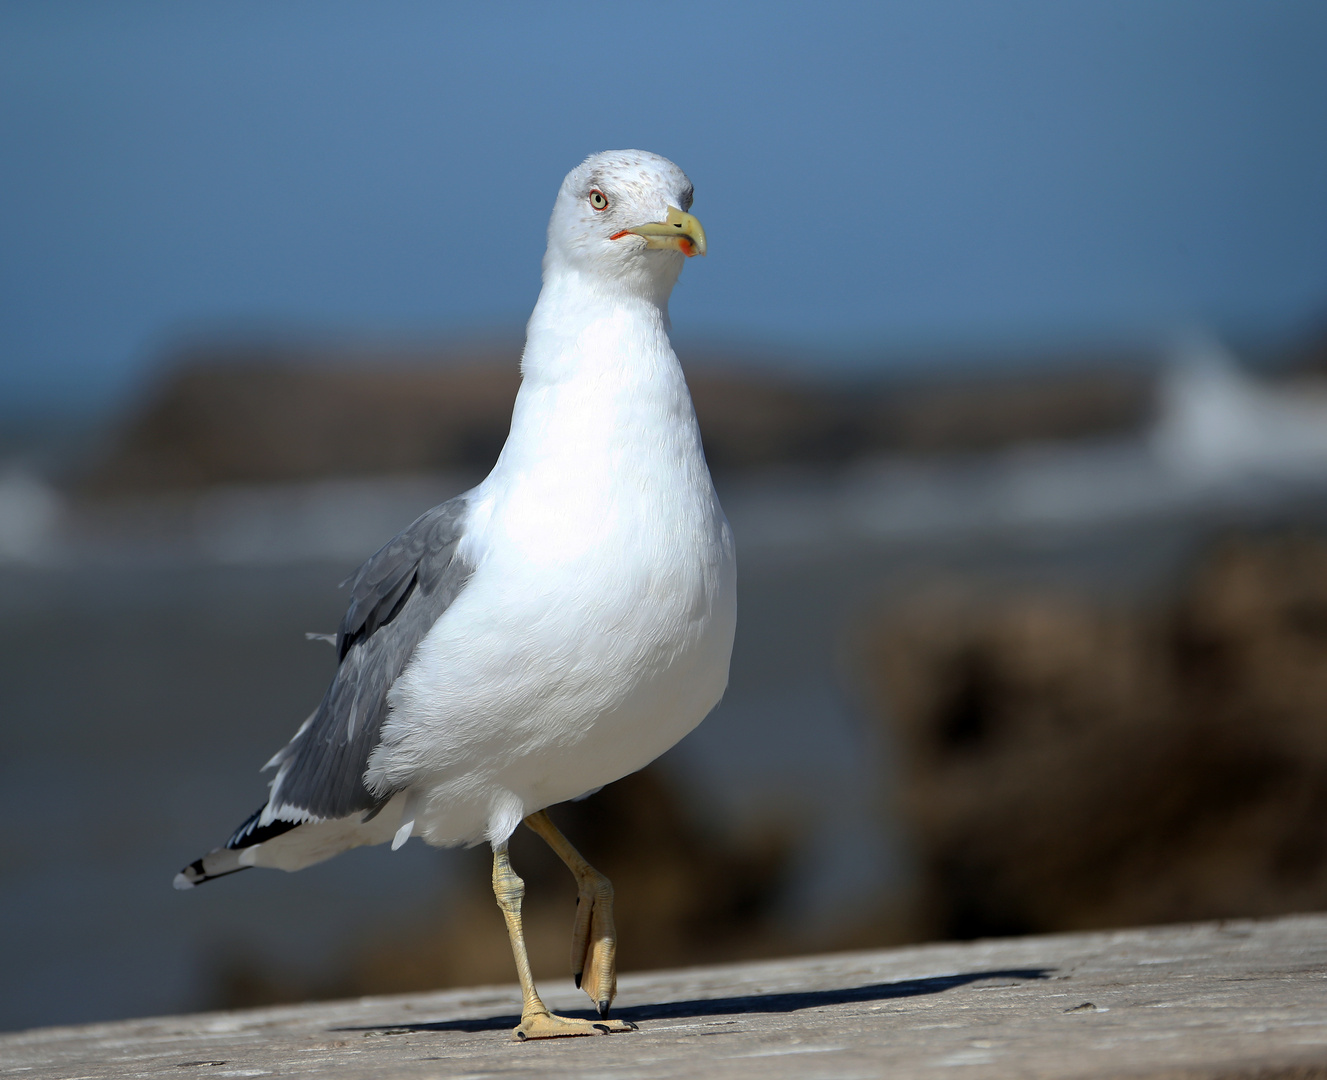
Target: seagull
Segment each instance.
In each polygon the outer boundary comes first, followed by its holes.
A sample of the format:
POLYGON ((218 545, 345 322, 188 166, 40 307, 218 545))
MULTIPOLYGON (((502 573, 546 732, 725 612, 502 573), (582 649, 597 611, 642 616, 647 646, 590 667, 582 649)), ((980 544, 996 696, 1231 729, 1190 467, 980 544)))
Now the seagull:
POLYGON ((426 512, 369 558, 350 579, 349 605, 335 637, 339 665, 319 706, 264 768, 276 768, 268 800, 222 846, 190 864, 174 878, 180 890, 252 866, 297 870, 358 846, 390 842, 394 851, 414 835, 434 846, 491 845, 494 894, 505 920, 524 1000, 514 1039, 604 1034, 635 1027, 608 1015, 617 990, 612 885, 560 834, 545 810, 556 803, 581 798, 649 763, 701 723, 726 689, 736 618, 735 544, 707 468, 689 391, 669 337, 668 299, 687 258, 707 253, 704 229, 691 213, 693 186, 679 166, 653 153, 625 149, 592 155, 565 176, 549 224, 541 292, 529 321, 510 433, 492 471, 477 487, 426 512), (508 840, 522 822, 546 841, 570 870, 579 889, 572 944, 572 975, 597 1008, 598 1021, 559 1016, 546 1009, 533 982, 520 918, 524 886, 508 859, 508 840))

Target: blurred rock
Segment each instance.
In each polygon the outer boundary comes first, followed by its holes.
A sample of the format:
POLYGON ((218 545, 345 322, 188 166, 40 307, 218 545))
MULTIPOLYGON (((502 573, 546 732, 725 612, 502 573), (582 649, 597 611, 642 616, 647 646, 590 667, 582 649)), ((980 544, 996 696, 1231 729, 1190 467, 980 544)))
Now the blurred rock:
POLYGON ((1327 315, 1320 314, 1303 335, 1282 353, 1277 366, 1292 374, 1307 374, 1319 376, 1327 376, 1327 315))
POLYGON ((346 353, 255 349, 219 352, 197 351, 177 357, 114 442, 108 458, 91 475, 88 486, 101 491, 199 487, 215 484, 310 480, 324 477, 428 471, 444 468, 488 469, 505 439, 519 377, 512 357, 496 349, 459 355, 346 353))
POLYGON ((690 367, 688 377, 709 460, 716 469, 795 463, 834 464, 874 454, 968 452, 994 449, 1022 443, 1094 437, 1140 429, 1151 415, 1152 379, 1126 368, 1075 367, 1068 370, 976 375, 938 379, 911 377, 846 385, 778 377, 749 370, 745 372, 716 358, 706 365, 690 367))
POLYGON ((922 871, 915 921, 920 936, 940 938, 1084 929, 1323 909, 1327 901, 1327 543, 1317 536, 1232 540, 1217 550, 1163 611, 1142 612, 1065 595, 999 596, 957 592, 922 599, 877 630, 868 651, 867 675, 900 753, 899 807, 922 871))
MULTIPOLYGON (((505 440, 518 381, 518 349, 495 347, 463 350, 408 351, 214 347, 188 351, 174 358, 88 478, 88 487, 97 492, 186 488, 223 483, 290 482, 329 477, 450 470, 486 472, 505 440)), ((1151 411, 1151 377, 1107 358, 1029 373, 898 380, 887 382, 798 378, 761 367, 749 357, 712 353, 687 358, 688 375, 710 463, 717 471, 789 463, 832 464, 875 453, 982 450, 1022 442, 1083 437, 1140 429, 1151 411)))
MULTIPOLYGON (((614 882, 619 970, 626 971, 788 954, 796 946, 773 920, 788 874, 793 837, 781 832, 735 838, 698 826, 662 770, 650 768, 612 784, 584 801, 555 806, 550 814, 583 855, 614 882)), ((259 956, 230 955, 217 966, 213 1005, 227 1008, 322 997, 340 997, 514 981, 514 969, 503 920, 490 889, 491 855, 486 847, 439 856, 464 862, 460 886, 431 912, 376 931, 349 945, 332 976, 309 986, 259 956)), ((527 884, 523 910, 528 947, 537 979, 569 979, 570 936, 576 898, 574 878, 541 841, 522 827, 511 839, 512 862, 527 884)))

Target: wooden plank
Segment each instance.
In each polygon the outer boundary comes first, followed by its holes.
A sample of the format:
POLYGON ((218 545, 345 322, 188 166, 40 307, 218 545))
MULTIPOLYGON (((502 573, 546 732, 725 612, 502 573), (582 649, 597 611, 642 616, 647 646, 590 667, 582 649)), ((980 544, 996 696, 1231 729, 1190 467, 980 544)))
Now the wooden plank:
MULTIPOLYGON (((28 1078, 206 1078, 267 1076, 412 1077, 508 1076, 850 1078, 1134 1077, 1327 1080, 1327 916, 984 941, 623 976, 616 1015, 638 1022, 638 1033, 522 1044, 509 1041, 517 995, 510 986, 46 1029, 0 1036, 0 1074, 28 1078)), ((547 987, 550 1006, 580 1013, 583 997, 569 987, 547 987)))

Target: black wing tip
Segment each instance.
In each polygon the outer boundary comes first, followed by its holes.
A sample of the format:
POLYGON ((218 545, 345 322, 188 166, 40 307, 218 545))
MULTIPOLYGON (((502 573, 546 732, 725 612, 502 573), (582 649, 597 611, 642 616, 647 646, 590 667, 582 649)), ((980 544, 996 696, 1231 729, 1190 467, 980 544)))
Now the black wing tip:
POLYGON ((263 812, 266 807, 262 807, 251 815, 235 832, 226 843, 226 848, 236 850, 258 845, 292 830, 305 822, 297 821, 274 820, 265 825, 260 825, 259 821, 263 812))
POLYGON ((259 824, 265 806, 249 816, 230 838, 224 846, 192 862, 175 876, 173 883, 176 890, 187 890, 208 881, 249 868, 233 853, 255 846, 294 829, 305 822, 276 820, 264 825, 259 824))

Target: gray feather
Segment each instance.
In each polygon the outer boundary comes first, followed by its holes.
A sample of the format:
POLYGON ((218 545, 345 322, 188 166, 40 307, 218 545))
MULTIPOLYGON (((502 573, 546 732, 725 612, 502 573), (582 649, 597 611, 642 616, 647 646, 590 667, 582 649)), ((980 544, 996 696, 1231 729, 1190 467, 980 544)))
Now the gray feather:
POLYGON ((387 710, 387 693, 413 655, 419 643, 461 591, 474 569, 456 554, 464 528, 466 505, 463 495, 429 510, 379 550, 349 580, 351 601, 335 637, 340 665, 314 717, 270 763, 280 768, 268 806, 289 818, 291 809, 328 820, 380 807, 393 793, 372 794, 363 783, 369 757, 378 744, 387 710))

